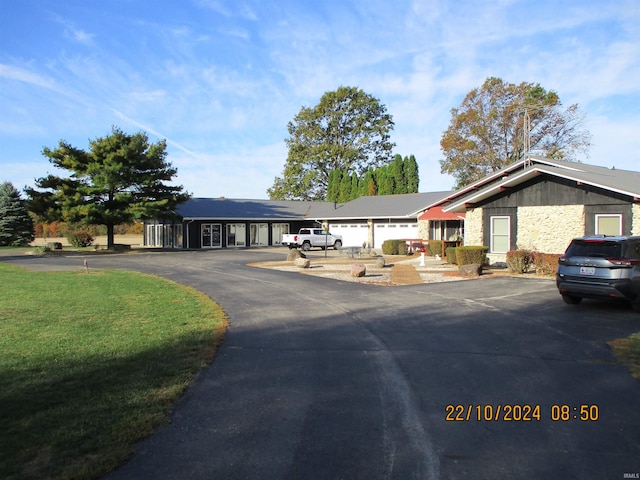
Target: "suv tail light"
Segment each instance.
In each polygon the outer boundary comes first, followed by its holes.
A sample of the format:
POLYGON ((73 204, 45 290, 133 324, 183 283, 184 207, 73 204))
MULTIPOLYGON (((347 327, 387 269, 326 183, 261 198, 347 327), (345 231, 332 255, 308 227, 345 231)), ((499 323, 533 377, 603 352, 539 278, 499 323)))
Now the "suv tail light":
POLYGON ((611 258, 606 259, 611 263, 615 265, 622 266, 634 266, 640 264, 640 260, 636 259, 627 259, 611 258))

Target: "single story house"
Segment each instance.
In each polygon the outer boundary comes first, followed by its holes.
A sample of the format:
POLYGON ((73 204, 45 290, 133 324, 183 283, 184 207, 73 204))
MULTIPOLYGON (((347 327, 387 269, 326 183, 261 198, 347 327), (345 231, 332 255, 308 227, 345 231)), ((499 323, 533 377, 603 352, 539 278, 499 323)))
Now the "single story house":
POLYGON ((440 209, 443 213, 465 214, 464 245, 488 245, 490 262, 503 261, 508 250, 526 249, 548 253, 563 253, 572 238, 590 234, 621 235, 640 235, 640 171, 629 171, 538 157, 528 157, 473 183, 427 206, 424 216, 435 209, 440 209))
POLYGON ((276 246, 281 244, 282 234, 297 232, 300 228, 322 225, 333 233, 343 235, 343 246, 359 246, 365 243, 373 248, 381 248, 383 241, 390 239, 442 239, 462 232, 464 214, 439 212, 421 220, 417 217, 424 212, 426 206, 453 193, 449 191, 364 197, 342 204, 328 202, 259 200, 216 198, 193 198, 180 205, 175 213, 177 219, 158 219, 144 223, 144 245, 168 248, 188 248, 193 249, 262 246, 276 246))

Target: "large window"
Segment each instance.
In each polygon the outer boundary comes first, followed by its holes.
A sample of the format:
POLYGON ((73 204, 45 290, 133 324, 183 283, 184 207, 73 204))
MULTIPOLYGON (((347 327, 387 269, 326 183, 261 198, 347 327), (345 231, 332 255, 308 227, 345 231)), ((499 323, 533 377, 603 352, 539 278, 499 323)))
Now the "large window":
POLYGON ((490 218, 491 232, 491 240, 490 251, 493 253, 507 253, 510 249, 510 217, 506 216, 493 216, 490 218))
POLYGON ((259 224, 250 224, 250 245, 255 246, 264 246, 268 245, 268 223, 261 223, 259 224))
POLYGON ((202 248, 222 248, 221 238, 221 234, 222 226, 219 224, 201 224, 201 240, 202 248))
POLYGON ((289 224, 285 223, 274 223, 271 228, 272 230, 272 245, 281 245, 282 235, 289 233, 289 224))
POLYGON ((618 214, 595 214, 595 234, 604 235, 613 235, 617 236, 622 235, 622 215, 618 214))
POLYGON ((246 224, 227 224, 226 228, 227 232, 227 247, 242 246, 246 245, 246 224))

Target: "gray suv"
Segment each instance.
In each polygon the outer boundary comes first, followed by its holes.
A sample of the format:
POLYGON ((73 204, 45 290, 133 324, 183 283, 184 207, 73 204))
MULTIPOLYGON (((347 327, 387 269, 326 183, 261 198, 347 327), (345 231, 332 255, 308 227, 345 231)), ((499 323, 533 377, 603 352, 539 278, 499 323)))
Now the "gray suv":
POLYGON ((577 238, 573 239, 564 254, 559 260, 556 282, 559 292, 566 303, 571 304, 577 304, 584 298, 606 298, 621 299, 632 302, 633 309, 640 312, 640 236, 603 236, 599 235, 577 238))

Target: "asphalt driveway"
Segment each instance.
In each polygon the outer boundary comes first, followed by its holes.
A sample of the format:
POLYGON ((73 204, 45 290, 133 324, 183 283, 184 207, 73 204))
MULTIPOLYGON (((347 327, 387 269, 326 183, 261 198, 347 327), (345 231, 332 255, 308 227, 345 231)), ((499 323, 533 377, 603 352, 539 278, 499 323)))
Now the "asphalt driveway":
MULTIPOLYGON (((170 423, 141 444, 131 460, 106 478, 115 479, 372 479, 619 478, 640 472, 640 384, 616 361, 606 342, 640 330, 640 316, 624 306, 586 301, 574 308, 563 304, 551 280, 506 277, 399 287, 382 287, 248 267, 247 262, 281 259, 281 253, 267 249, 96 256, 88 258, 90 268, 124 268, 160 275, 201 290, 223 306, 231 321, 227 338, 212 365, 203 371, 176 409, 170 423), (578 417, 584 404, 591 419, 582 422, 578 417)), ((82 268, 83 257, 24 257, 1 259, 35 269, 82 268)))

